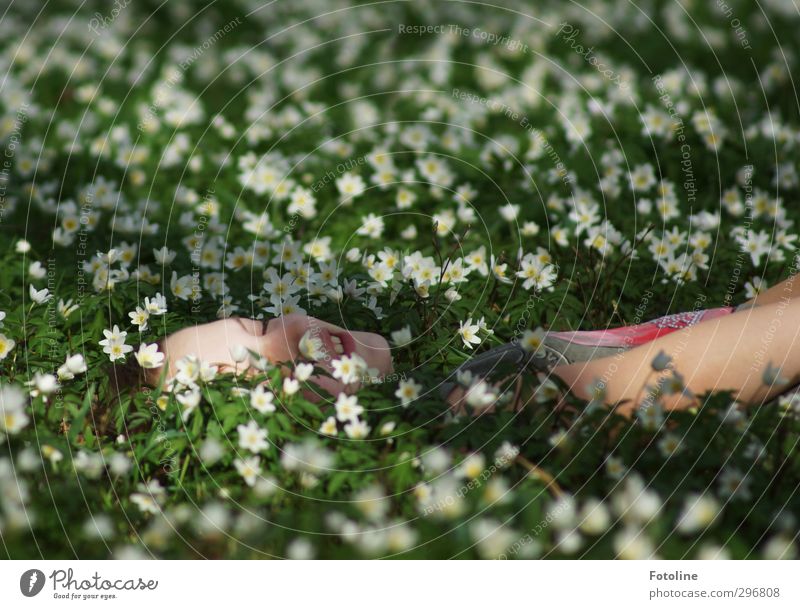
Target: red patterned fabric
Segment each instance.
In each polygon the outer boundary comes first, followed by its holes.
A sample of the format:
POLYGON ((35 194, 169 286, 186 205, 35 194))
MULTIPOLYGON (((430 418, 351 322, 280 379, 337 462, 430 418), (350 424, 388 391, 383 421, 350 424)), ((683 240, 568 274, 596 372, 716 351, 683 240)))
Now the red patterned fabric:
POLYGON ((728 315, 734 311, 734 307, 721 307, 680 313, 663 316, 645 323, 603 330, 556 332, 548 332, 554 336, 576 344, 592 346, 637 346, 674 331, 708 320, 728 315))

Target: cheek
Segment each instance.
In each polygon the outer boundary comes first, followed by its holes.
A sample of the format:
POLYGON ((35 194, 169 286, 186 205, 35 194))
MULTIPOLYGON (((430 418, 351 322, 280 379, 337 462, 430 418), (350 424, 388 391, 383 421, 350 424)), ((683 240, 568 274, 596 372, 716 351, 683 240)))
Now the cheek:
POLYGON ((299 354, 298 344, 306 328, 296 323, 280 324, 264 336, 258 337, 260 346, 260 352, 271 362, 276 363, 296 360, 299 354))
POLYGON ((393 366, 390 348, 388 343, 385 338, 377 334, 364 332, 354 332, 353 335, 356 340, 358 353, 365 359, 370 367, 377 368, 381 374, 388 374, 393 372, 393 366))

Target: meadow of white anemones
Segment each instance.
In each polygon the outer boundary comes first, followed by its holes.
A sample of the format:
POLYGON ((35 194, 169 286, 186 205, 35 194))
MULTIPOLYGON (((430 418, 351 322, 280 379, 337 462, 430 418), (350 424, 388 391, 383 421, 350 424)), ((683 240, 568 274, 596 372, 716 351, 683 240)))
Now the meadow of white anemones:
MULTIPOLYGON (((601 328, 699 308, 736 304, 796 272, 799 120, 793 77, 798 61, 798 14, 786 14, 778 0, 736 4, 737 18, 749 28, 746 47, 713 3, 648 2, 641 10, 622 0, 474 3, 299 1, 230 0, 197 12, 186 2, 130 3, 112 14, 103 2, 34 4, 15 1, 0 19, 0 532, 4 557, 451 558, 797 558, 800 400, 792 395, 744 412, 723 392, 697 397, 695 408, 667 415, 656 403, 629 421, 602 404, 602 386, 588 407, 553 377, 526 375, 527 406, 510 410, 520 376, 496 386, 464 376, 465 411, 453 414, 438 393, 440 383, 458 364, 494 345, 516 339, 531 350, 541 345, 541 329, 601 328), (289 374, 263 359, 253 361, 257 374, 248 378, 193 357, 182 360, 171 383, 115 391, 132 361, 154 370, 164 361, 159 339, 182 327, 233 315, 263 319, 301 312, 356 330, 379 332, 391 341, 395 373, 378 376, 356 355, 335 358, 333 377, 359 389, 311 402, 313 364, 304 362, 289 374)), ((322 340, 309 333, 298 347, 311 363, 324 355, 322 340)), ((253 358, 244 346, 231 350, 236 363, 253 358)), ((667 390, 683 389, 677 374, 667 390)))

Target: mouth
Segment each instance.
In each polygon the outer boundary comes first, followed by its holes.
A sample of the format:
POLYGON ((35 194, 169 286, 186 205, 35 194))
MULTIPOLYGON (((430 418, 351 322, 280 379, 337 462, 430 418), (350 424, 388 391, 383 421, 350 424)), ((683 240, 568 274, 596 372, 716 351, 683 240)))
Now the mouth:
POLYGON ((333 336, 339 339, 342 347, 342 353, 349 356, 353 354, 356 350, 356 342, 353 336, 348 332, 342 332, 344 333, 339 333, 333 336))
POLYGON ((355 349, 355 341, 351 335, 345 332, 339 333, 333 333, 324 329, 320 331, 319 336, 329 354, 334 358, 346 355, 351 355, 355 349))

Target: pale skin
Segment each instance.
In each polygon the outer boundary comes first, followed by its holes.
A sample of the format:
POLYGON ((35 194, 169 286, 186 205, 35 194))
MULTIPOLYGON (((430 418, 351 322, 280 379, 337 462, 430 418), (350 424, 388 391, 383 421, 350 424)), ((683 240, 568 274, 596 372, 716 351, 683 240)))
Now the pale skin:
MULTIPOLYGON (((731 390, 736 401, 749 405, 767 401, 800 381, 800 281, 795 281, 797 274, 746 302, 752 306, 723 317, 712 319, 681 329, 619 354, 589 361, 553 367, 552 373, 568 384, 575 395, 588 401, 592 398, 590 387, 598 378, 605 387, 605 404, 623 403, 616 408, 620 414, 631 416, 648 395, 649 386, 654 386, 659 377, 671 377, 672 369, 683 376, 685 385, 692 394, 700 395, 708 391, 731 390), (662 351, 672 359, 668 370, 656 373, 650 363, 662 351), (764 374, 770 364, 773 369, 780 368, 780 376, 787 381, 770 386, 764 385, 764 374)), ((674 394, 660 397, 665 410, 684 409, 699 402, 690 395, 674 394)), ((461 406, 463 391, 459 389, 452 393, 448 401, 456 407, 461 406)))
MULTIPOLYGON (((302 355, 299 344, 303 336, 308 332, 319 341, 321 357, 313 363, 320 368, 333 373, 332 361, 342 356, 356 354, 362 357, 377 378, 389 374, 393 371, 389 345, 383 337, 375 333, 350 331, 344 328, 306 315, 290 314, 266 321, 243 317, 232 317, 194 326, 189 326, 167 336, 162 343, 168 379, 175 374, 177 361, 186 356, 196 356, 200 361, 217 366, 220 372, 235 372, 249 375, 258 371, 252 365, 252 357, 248 355, 244 362, 237 362, 231 353, 241 346, 272 363, 308 360, 302 355)), ((319 374, 309 379, 333 395, 357 389, 360 383, 345 384, 334 378, 319 374)), ((150 371, 150 378, 153 382, 162 371, 158 369, 150 371)), ((310 400, 318 397, 309 393, 310 400)))
MULTIPOLYGON (((670 377, 673 370, 681 375, 690 394, 661 395, 660 400, 666 410, 683 409, 699 403, 693 396, 710 391, 731 391, 736 400, 744 404, 763 403, 800 381, 800 283, 795 275, 746 302, 750 307, 676 331, 614 356, 554 367, 551 372, 568 384, 572 393, 587 401, 592 399, 591 385, 600 380, 605 390, 604 403, 617 404, 617 412, 626 416, 632 415, 661 377, 670 377), (768 365, 779 370, 783 381, 768 387, 763 381, 768 365), (670 357, 670 365, 665 371, 655 371, 651 363, 660 352, 670 357)), ((237 364, 231 354, 231 347, 243 345, 273 362, 302 360, 297 343, 310 327, 321 337, 328 357, 317 364, 330 371, 330 361, 338 357, 328 336, 337 334, 346 344, 345 352, 356 352, 379 374, 390 374, 393 368, 388 342, 378 334, 351 331, 308 316, 294 314, 272 320, 267 323, 247 318, 232 318, 186 328, 168 336, 163 343, 169 375, 174 374, 175 362, 185 355, 194 355, 223 369, 243 371, 242 364, 237 364)), ((357 389, 325 376, 316 376, 311 379, 332 394, 357 389)), ((455 389, 447 400, 458 411, 462 406, 463 390, 455 389)), ((244 371, 252 370, 245 364, 244 371)))

